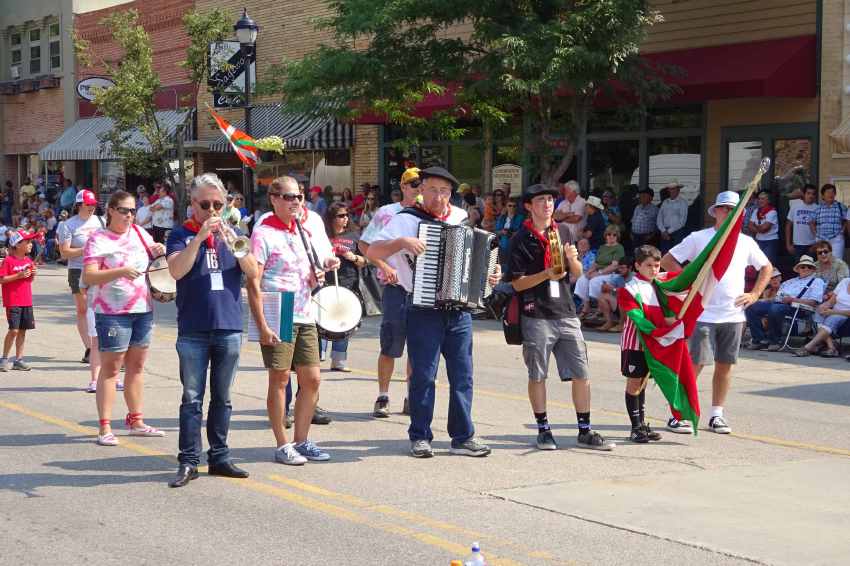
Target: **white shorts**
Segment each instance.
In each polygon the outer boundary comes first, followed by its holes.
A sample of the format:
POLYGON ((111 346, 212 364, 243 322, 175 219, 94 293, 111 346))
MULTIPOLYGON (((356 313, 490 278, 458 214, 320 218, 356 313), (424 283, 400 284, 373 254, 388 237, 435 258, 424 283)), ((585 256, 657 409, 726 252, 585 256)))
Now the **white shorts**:
POLYGON ((90 338, 94 337, 95 339, 97 336, 95 321, 95 314, 92 308, 87 308, 86 315, 87 329, 87 333, 90 338))

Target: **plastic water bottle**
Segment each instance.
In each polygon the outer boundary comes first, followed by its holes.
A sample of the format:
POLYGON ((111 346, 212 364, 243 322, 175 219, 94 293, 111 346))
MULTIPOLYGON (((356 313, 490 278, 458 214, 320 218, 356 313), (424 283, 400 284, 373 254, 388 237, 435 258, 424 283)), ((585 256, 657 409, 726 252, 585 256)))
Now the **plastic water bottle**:
POLYGON ((478 542, 473 542, 471 549, 471 554, 466 558, 464 562, 464 566, 486 566, 486 561, 484 557, 480 551, 480 547, 478 542))

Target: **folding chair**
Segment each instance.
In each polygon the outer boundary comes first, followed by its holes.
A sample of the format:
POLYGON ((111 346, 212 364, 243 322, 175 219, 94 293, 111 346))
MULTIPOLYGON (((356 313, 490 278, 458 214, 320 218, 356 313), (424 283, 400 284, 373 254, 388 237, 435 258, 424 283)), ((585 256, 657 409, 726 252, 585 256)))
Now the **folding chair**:
MULTIPOLYGON (((795 309, 791 315, 786 315, 785 320, 790 321, 785 339, 780 351, 785 350, 788 346, 791 337, 795 331, 795 326, 799 323, 805 322, 809 324, 809 333, 811 333, 811 328, 812 318, 815 312, 815 307, 801 303, 796 302, 792 302, 791 305, 795 309)), ((803 331, 797 329, 797 335, 803 334, 803 331)))

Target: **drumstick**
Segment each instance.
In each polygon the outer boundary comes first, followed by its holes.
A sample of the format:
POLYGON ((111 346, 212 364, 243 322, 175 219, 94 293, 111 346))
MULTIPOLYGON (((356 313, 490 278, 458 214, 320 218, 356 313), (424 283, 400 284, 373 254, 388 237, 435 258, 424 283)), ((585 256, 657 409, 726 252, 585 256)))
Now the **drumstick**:
POLYGON ((311 300, 322 310, 326 312, 328 312, 328 310, 320 303, 313 297, 311 297, 311 300))
POLYGON ((334 279, 334 285, 335 289, 337 302, 339 303, 339 291, 338 280, 337 271, 335 270, 331 273, 333 273, 334 279))

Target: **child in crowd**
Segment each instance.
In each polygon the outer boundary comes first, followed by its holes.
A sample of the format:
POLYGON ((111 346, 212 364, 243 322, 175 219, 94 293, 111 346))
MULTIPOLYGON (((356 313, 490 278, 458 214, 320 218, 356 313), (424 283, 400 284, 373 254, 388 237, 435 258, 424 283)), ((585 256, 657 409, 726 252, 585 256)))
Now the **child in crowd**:
POLYGON ((635 250, 634 266, 637 271, 637 276, 633 277, 617 291, 617 299, 624 325, 621 341, 621 373, 627 380, 625 391, 625 404, 632 428, 630 438, 631 442, 642 443, 660 440, 662 436, 657 432, 653 431, 645 421, 645 388, 650 373, 638 333, 639 329, 647 333, 652 328, 670 327, 676 322, 675 317, 665 317, 659 308, 646 308, 651 303, 654 292, 652 281, 659 275, 661 254, 655 246, 643 245, 635 250))
POLYGON ((632 270, 633 259, 627 256, 622 259, 615 271, 615 276, 602 285, 601 293, 598 302, 599 311, 603 314, 605 322, 598 330, 616 333, 622 332, 623 327, 623 316, 621 312, 619 322, 615 323, 613 319, 613 315, 618 309, 616 296, 617 290, 623 287, 631 280, 633 275, 632 270))
POLYGON ((4 372, 9 369, 9 361, 13 362, 10 369, 26 371, 32 369, 23 360, 26 332, 35 328, 32 300, 32 282, 36 273, 36 267, 29 255, 32 249, 33 233, 20 231, 12 233, 9 239, 10 253, 0 264, 0 285, 2 285, 2 297, 9 325, 9 329, 4 341, 3 356, 0 360, 0 371, 4 372), (15 357, 10 360, 9 353, 14 342, 15 348, 15 357))

